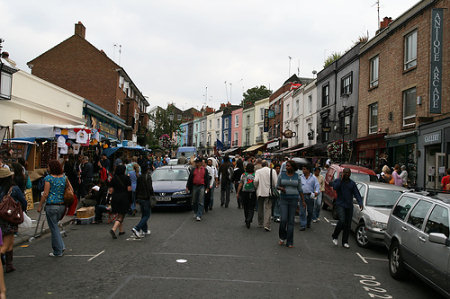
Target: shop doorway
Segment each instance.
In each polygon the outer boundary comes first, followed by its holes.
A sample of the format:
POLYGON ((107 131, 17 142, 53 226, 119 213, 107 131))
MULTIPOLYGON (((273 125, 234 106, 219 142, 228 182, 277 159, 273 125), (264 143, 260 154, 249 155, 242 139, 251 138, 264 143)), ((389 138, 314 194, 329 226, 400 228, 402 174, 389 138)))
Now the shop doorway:
POLYGON ((441 185, 440 185, 442 178, 445 174, 446 170, 446 154, 441 152, 441 145, 434 145, 426 147, 425 162, 425 169, 426 173, 425 186, 426 189, 432 189, 437 190, 441 189, 441 185))

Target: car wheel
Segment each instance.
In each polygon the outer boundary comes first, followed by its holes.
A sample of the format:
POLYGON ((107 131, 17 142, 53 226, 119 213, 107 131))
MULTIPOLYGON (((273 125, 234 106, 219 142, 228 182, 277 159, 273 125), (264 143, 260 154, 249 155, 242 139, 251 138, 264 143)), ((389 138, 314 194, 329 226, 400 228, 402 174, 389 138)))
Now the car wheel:
POLYGON ((365 224, 363 222, 359 224, 356 229, 355 234, 356 241, 358 246, 363 248, 367 248, 369 245, 368 237, 367 236, 365 224))
POLYGON ((400 279, 404 277, 406 272, 405 267, 403 263, 400 247, 398 242, 394 241, 391 246, 389 250, 389 269, 391 276, 395 279, 400 279))

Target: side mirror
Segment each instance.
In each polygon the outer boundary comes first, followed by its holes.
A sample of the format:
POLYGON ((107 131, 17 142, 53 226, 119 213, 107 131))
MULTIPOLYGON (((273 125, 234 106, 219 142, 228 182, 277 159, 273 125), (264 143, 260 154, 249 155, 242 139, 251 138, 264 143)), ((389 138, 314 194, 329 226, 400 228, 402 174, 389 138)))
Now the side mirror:
POLYGON ((440 233, 430 233, 429 236, 429 240, 430 242, 444 245, 448 246, 449 242, 447 237, 444 234, 440 233))

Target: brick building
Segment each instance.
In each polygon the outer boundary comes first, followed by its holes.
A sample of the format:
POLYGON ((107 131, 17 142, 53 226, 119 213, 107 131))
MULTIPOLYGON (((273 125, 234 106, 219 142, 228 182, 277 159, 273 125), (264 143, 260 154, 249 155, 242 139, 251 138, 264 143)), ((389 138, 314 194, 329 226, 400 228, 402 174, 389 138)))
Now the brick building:
POLYGON ((145 109, 150 105, 123 68, 110 59, 103 51, 99 50, 85 39, 86 27, 79 21, 75 26, 75 34, 39 56, 28 62, 32 74, 83 97, 125 120, 127 127, 125 134, 125 139, 137 141, 137 137, 145 135, 148 129, 148 116, 145 109))
POLYGON ((418 184, 423 185, 426 179, 423 173, 430 171, 427 179, 434 180, 438 178, 437 172, 439 167, 449 167, 450 127, 446 132, 442 126, 434 130, 439 133, 439 138, 434 138, 433 150, 419 149, 418 144, 422 139, 420 129, 424 124, 428 128, 434 124, 441 126, 446 122, 441 121, 450 114, 449 53, 450 43, 448 9, 448 0, 425 0, 418 3, 393 21, 388 18, 384 19, 376 36, 360 48, 360 75, 358 117, 358 141, 356 145, 360 163, 369 163, 374 166, 381 166, 384 162, 391 166, 397 163, 406 165, 409 172, 409 183, 414 186, 418 177, 420 178, 418 184), (442 165, 433 165, 436 152, 443 153, 444 161, 442 165), (430 98, 439 97, 439 110, 432 106, 430 98), (433 64, 435 59, 439 59, 440 67, 433 64), (431 41, 437 38, 437 43, 431 41))

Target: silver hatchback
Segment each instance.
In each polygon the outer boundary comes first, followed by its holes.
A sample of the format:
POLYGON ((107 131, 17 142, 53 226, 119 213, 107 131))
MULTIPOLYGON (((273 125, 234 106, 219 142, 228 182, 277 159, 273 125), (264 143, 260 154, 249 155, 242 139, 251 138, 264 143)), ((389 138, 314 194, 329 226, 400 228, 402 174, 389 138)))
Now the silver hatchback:
POLYGON ((432 197, 416 193, 406 193, 401 196, 395 205, 389 218, 387 228, 385 234, 385 244, 389 251, 389 270, 392 277, 396 279, 402 279, 407 269, 445 295, 446 297, 450 297, 450 253, 449 226, 450 198, 445 198, 446 195, 442 194, 440 196, 432 197))
POLYGON ((363 210, 360 210, 355 198, 352 220, 352 229, 355 233, 356 243, 361 247, 367 247, 371 244, 383 245, 384 236, 384 232, 387 226, 387 222, 392 208, 398 199, 404 192, 408 191, 408 189, 385 183, 367 182, 356 182, 357 186, 363 199, 363 210))

